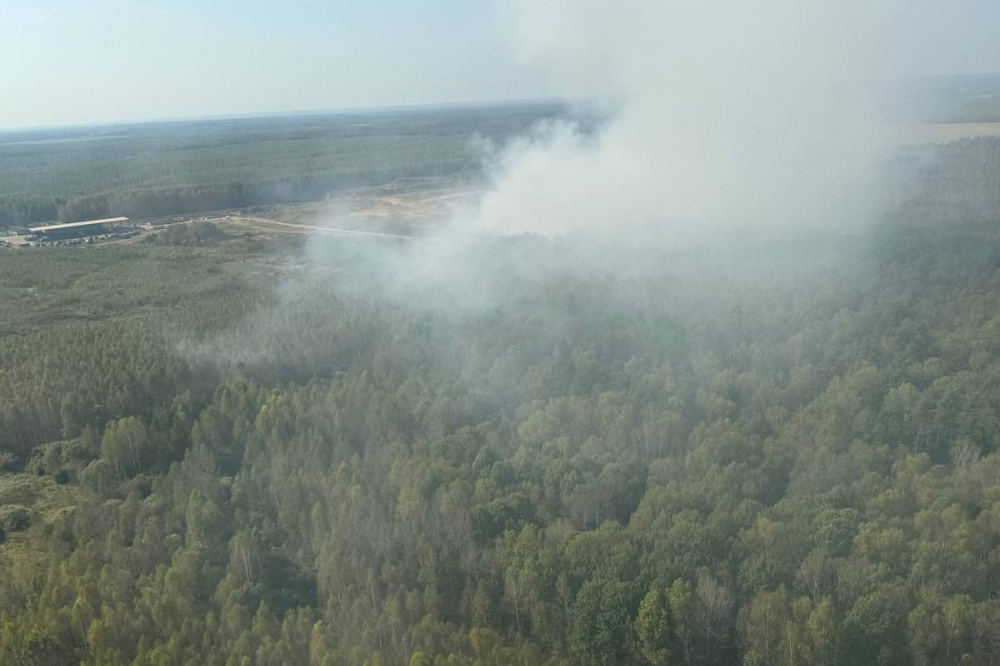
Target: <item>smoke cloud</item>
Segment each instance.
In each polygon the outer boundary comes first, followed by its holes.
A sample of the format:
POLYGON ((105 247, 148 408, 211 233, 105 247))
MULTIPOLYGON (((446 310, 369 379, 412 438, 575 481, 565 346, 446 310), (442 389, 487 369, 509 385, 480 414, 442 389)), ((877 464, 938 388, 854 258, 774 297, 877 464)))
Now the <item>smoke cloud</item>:
POLYGON ((871 83, 890 76, 895 62, 887 52, 894 40, 881 19, 892 14, 858 2, 634 0, 612 3, 599 0, 508 0, 500 13, 522 57, 545 65, 566 96, 604 91, 620 102, 620 109, 596 135, 570 122, 550 124, 508 146, 489 162, 494 186, 481 202, 481 221, 502 233, 536 232, 548 235, 645 229, 671 234, 696 235, 703 230, 843 224, 863 218, 872 202, 864 189, 884 146, 871 83))

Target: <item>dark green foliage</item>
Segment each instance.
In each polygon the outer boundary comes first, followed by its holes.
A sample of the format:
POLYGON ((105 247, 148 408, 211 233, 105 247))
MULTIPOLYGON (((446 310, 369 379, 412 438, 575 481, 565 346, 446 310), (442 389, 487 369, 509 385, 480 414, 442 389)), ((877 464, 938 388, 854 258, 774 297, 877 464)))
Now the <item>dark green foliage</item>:
POLYGON ((843 632, 851 639, 844 642, 844 661, 851 664, 879 666, 891 666, 897 664, 905 664, 909 661, 906 649, 906 624, 897 602, 890 596, 880 591, 858 599, 848 612, 844 621, 843 632))
POLYGON ((525 525, 537 522, 536 507, 528 497, 521 493, 515 493, 502 498, 493 500, 484 506, 476 506, 471 509, 469 516, 474 537, 479 544, 488 545, 499 536, 509 530, 520 531, 525 525))
POLYGON ((856 509, 849 508, 847 509, 825 509, 819 513, 814 521, 815 537, 816 546, 824 550, 829 557, 844 557, 849 553, 860 521, 860 515, 856 509))
POLYGON ((612 666, 626 662, 632 636, 632 621, 637 603, 636 591, 633 585, 619 581, 595 578, 585 581, 577 596, 572 617, 573 634, 572 641, 574 650, 585 663, 597 666, 612 666))
POLYGON ((28 508, 20 505, 11 504, 0 507, 0 524, 6 532, 20 532, 28 529, 31 523, 31 516, 28 508))

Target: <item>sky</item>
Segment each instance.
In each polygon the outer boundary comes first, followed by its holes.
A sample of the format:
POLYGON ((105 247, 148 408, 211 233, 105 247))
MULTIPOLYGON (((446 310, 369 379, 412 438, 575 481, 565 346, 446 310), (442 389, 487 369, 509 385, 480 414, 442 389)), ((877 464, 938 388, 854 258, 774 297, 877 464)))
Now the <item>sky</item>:
MULTIPOLYGON (((5 37, 0 41, 0 128, 11 128, 269 112, 552 97, 568 94, 613 94, 597 76, 571 80, 546 60, 544 50, 522 48, 524 40, 511 36, 510 9, 518 0, 369 0, 362 2, 303 0, 0 0, 0 23, 5 37)), ((888 24, 886 51, 892 53, 891 72, 911 76, 1000 71, 1000 41, 993 36, 1000 25, 1000 3, 995 0, 913 0, 884 3, 893 9, 873 14, 872 34, 888 24)), ((595 67, 600 67, 600 54, 594 54, 595 67)), ((566 3, 536 0, 540 5, 566 3)))

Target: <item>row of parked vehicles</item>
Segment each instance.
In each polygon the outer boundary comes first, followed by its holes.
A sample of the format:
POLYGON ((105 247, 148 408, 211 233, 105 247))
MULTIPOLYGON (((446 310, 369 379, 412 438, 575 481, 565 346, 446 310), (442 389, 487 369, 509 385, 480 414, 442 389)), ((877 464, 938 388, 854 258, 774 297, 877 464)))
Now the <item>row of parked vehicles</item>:
POLYGON ((104 240, 113 240, 129 238, 139 235, 142 232, 138 229, 127 228, 124 228, 106 233, 92 236, 44 241, 45 240, 34 241, 29 241, 26 246, 33 247, 45 247, 70 246, 95 243, 104 240))

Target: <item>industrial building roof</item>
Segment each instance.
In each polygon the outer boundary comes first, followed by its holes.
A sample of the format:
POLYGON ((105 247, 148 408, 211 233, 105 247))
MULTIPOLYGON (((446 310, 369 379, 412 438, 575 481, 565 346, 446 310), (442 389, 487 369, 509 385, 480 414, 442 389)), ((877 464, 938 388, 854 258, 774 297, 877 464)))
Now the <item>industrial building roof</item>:
POLYGON ((31 233, 42 233, 67 229, 98 225, 115 224, 127 223, 130 219, 126 217, 117 217, 105 219, 67 223, 28 228, 31 233))

